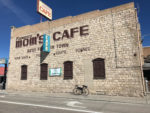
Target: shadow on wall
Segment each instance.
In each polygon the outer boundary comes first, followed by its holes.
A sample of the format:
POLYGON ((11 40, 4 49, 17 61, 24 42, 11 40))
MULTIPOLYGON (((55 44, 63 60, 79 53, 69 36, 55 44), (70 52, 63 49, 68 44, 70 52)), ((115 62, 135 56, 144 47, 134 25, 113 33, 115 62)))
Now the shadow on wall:
POLYGON ((49 54, 49 52, 46 52, 42 51, 43 47, 44 46, 41 46, 40 51, 40 63, 44 63, 43 62, 49 54))

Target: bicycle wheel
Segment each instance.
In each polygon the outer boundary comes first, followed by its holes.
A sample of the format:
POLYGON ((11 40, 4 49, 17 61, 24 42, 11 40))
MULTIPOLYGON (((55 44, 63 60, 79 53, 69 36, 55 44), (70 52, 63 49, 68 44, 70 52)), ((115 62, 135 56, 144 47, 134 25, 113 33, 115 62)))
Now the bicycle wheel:
POLYGON ((89 90, 86 88, 84 88, 83 91, 83 95, 86 96, 89 94, 89 90))
POLYGON ((73 90, 73 94, 76 95, 78 94, 78 89, 74 88, 73 90))

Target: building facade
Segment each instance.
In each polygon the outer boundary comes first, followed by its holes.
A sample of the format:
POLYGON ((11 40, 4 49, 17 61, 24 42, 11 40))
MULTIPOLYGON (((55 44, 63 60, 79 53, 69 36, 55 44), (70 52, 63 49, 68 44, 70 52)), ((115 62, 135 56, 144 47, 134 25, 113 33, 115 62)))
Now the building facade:
POLYGON ((143 47, 143 52, 144 60, 143 71, 145 80, 146 88, 146 92, 150 92, 150 47, 143 47))
POLYGON ((143 55, 145 59, 150 55, 150 47, 143 47, 143 55))
POLYGON ((136 11, 134 7, 134 3, 130 3, 108 9, 104 10, 98 10, 75 16, 71 16, 49 22, 49 21, 44 22, 34 25, 29 25, 18 28, 12 27, 11 30, 10 55, 9 60, 9 64, 7 78, 7 90, 32 91, 44 92, 57 93, 63 93, 72 92, 75 85, 87 85, 89 89, 91 94, 117 95, 128 96, 143 96, 145 92, 145 87, 142 69, 141 45, 140 36, 140 30, 136 11), (43 42, 43 38, 44 34, 50 35, 50 52, 46 52, 42 51, 43 42), (57 74, 52 72, 54 71, 58 71, 57 74))

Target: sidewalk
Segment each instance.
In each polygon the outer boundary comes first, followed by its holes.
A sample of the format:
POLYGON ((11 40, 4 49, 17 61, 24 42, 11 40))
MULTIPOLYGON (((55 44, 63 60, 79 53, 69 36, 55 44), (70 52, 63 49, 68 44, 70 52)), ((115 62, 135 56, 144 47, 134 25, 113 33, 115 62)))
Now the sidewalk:
POLYGON ((10 91, 0 90, 0 95, 19 95, 23 96, 36 97, 34 96, 39 97, 43 97, 47 96, 45 97, 61 98, 74 99, 85 100, 100 101, 115 102, 125 103, 140 104, 150 104, 150 94, 146 95, 148 96, 142 97, 131 97, 115 96, 99 95, 91 95, 85 96, 79 95, 75 95, 71 93, 54 93, 38 92, 29 92, 19 91, 13 92, 15 91, 10 91))

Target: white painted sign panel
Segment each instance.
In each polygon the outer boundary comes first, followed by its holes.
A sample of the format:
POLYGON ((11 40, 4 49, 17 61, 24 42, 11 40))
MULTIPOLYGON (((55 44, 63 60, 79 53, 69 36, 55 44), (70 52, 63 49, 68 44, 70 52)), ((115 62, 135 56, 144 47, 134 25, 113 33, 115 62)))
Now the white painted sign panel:
POLYGON ((49 69, 49 76, 61 76, 62 69, 60 68, 56 68, 52 69, 49 69))

